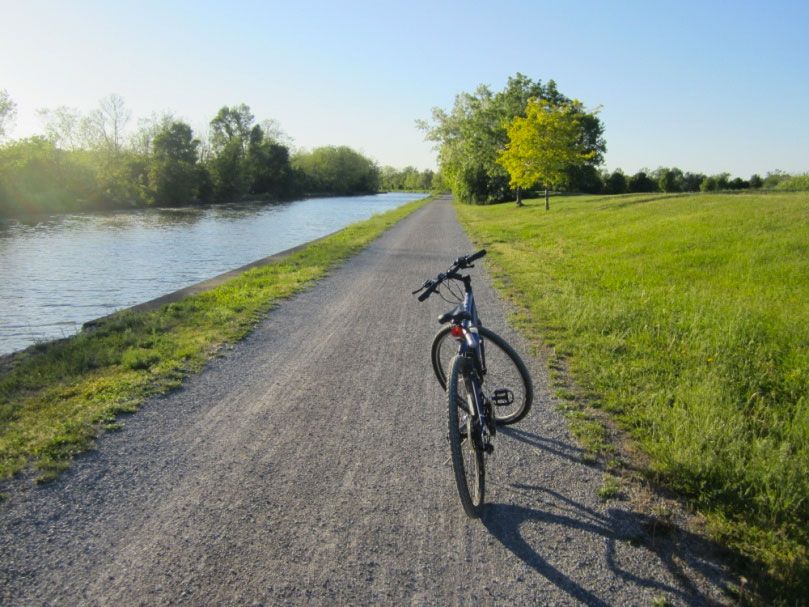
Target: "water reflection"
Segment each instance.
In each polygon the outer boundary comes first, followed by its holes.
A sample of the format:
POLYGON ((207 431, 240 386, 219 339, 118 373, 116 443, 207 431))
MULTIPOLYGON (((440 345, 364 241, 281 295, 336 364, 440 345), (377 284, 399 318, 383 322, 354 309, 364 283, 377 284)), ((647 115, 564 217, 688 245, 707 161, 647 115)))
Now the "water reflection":
POLYGON ((92 214, 73 214, 0 222, 0 354, 20 349, 40 340, 63 337, 78 331, 83 323, 116 310, 145 301, 335 231, 345 225, 421 197, 412 193, 394 193, 360 197, 324 198, 272 204, 246 203, 189 208, 143 209, 92 214))

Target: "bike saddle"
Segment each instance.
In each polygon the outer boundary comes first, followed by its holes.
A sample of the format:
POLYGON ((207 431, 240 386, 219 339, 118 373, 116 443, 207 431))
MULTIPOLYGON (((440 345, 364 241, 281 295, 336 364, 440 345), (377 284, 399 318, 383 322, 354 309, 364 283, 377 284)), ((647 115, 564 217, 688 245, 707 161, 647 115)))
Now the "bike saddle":
POLYGON ((471 320, 471 315, 464 309, 462 305, 458 305, 453 309, 441 315, 438 320, 441 325, 451 321, 454 324, 459 324, 465 320, 471 320))

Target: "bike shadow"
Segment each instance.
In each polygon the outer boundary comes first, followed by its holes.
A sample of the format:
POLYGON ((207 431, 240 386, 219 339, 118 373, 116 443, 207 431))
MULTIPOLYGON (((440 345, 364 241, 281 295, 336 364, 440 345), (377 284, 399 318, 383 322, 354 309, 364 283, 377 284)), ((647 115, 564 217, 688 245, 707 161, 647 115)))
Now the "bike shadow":
POLYGON ((540 540, 532 542, 523 531, 526 523, 539 522, 548 534, 553 526, 586 533, 603 539, 605 561, 610 570, 625 583, 653 590, 657 593, 668 595, 687 605, 722 605, 700 588, 706 584, 725 590, 733 578, 711 558, 728 552, 717 544, 670 523, 665 523, 655 517, 613 507, 602 513, 554 491, 541 487, 517 484, 510 489, 542 501, 548 508, 533 508, 514 504, 498 503, 488 504, 481 520, 491 534, 523 562, 571 597, 588 605, 605 606, 611 604, 598 596, 596 588, 588 588, 581 579, 573 579, 577 570, 585 580, 587 572, 581 569, 564 572, 541 553, 538 547, 540 540), (665 582, 629 569, 632 563, 645 562, 650 558, 656 559, 676 583, 665 582), (637 550, 645 550, 648 554, 638 559, 636 555, 624 566, 618 552, 621 543, 629 543, 637 550))
POLYGON ((540 449, 563 459, 577 463, 581 463, 586 451, 569 443, 564 441, 539 436, 512 426, 503 426, 497 428, 498 432, 508 437, 526 444, 532 447, 540 449))

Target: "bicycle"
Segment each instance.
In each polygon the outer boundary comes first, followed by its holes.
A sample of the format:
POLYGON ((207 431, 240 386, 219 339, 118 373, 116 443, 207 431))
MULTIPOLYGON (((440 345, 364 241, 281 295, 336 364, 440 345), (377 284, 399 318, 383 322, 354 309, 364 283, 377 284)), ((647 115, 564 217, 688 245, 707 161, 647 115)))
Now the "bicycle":
POLYGON ((439 317, 439 324, 447 324, 435 336, 431 349, 431 361, 436 378, 447 394, 450 452, 456 483, 463 508, 469 517, 476 518, 482 514, 485 489, 485 455, 493 453, 492 437, 496 434, 497 425, 513 424, 524 418, 531 408, 533 393, 531 378, 522 360, 506 340, 483 326, 477 312, 470 275, 463 275, 458 271, 474 267, 473 262, 485 256, 486 250, 456 259, 447 271, 426 282, 414 292, 421 303, 435 293, 456 306, 439 317), (447 299, 438 289, 443 284, 454 300, 447 299), (462 283, 463 291, 454 282, 462 283))

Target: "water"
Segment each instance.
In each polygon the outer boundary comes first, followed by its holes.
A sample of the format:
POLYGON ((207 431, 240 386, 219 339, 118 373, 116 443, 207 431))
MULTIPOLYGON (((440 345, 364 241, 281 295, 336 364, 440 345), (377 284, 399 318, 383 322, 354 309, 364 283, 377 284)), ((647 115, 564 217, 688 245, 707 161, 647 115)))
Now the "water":
POLYGON ((358 197, 320 198, 274 204, 243 203, 179 209, 147 209, 91 214, 60 215, 28 221, 0 221, 0 355, 18 350, 40 341, 63 337, 77 332, 83 323, 121 309, 149 300, 338 230, 350 223, 393 208, 424 195, 412 193, 391 193, 358 197))

